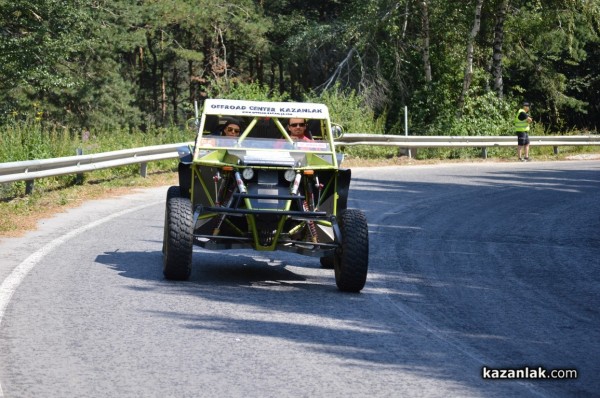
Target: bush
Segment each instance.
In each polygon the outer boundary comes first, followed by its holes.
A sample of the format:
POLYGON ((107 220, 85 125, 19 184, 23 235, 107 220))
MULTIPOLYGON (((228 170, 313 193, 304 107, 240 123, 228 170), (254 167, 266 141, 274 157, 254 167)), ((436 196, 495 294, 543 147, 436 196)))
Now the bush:
MULTIPOLYGON (((376 116, 373 110, 366 106, 362 98, 353 90, 341 90, 338 85, 320 94, 312 93, 305 96, 306 102, 318 102, 326 104, 328 106, 332 122, 341 125, 346 133, 384 134, 385 115, 376 116)), ((348 157, 365 158, 376 158, 393 156, 398 151, 396 148, 366 147, 363 146, 359 147, 345 147, 341 149, 348 157)))
POLYGON ((433 122, 430 129, 431 135, 466 136, 500 136, 513 134, 513 122, 517 107, 499 98, 494 92, 489 92, 480 96, 467 96, 461 116, 457 116, 451 108, 445 112, 433 122))

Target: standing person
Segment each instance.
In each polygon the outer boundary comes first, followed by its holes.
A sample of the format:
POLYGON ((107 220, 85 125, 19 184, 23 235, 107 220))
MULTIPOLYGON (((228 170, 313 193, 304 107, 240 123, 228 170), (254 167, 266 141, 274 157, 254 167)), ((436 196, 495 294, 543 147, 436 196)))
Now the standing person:
POLYGON ((290 118, 287 125, 290 136, 293 140, 302 140, 309 141, 312 139, 308 136, 307 129, 307 124, 305 119, 299 118, 290 118))
POLYGON ((515 117, 514 124, 514 128, 518 138, 518 156, 520 161, 529 161, 529 148, 530 142, 528 134, 530 130, 530 123, 533 121, 529 114, 530 106, 530 102, 524 102, 521 109, 520 109, 515 117), (522 157, 523 153, 524 148, 524 158, 522 157))

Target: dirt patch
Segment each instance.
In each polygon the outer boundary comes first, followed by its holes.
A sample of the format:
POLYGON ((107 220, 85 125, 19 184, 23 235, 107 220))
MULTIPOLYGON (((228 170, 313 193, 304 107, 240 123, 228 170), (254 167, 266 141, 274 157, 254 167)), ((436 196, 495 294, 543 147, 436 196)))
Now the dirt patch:
POLYGON ((575 155, 567 156, 566 159, 571 160, 600 160, 600 154, 577 154, 579 155, 575 155))

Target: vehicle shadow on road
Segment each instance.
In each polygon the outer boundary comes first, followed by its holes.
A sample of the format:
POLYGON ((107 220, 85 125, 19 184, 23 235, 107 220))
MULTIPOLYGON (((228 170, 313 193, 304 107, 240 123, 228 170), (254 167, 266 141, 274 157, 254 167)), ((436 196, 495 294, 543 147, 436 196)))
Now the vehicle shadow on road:
MULTIPOLYGON (((145 280, 154 292, 171 296, 175 294, 180 295, 182 301, 194 300, 199 304, 194 312, 152 310, 152 316, 170 319, 185 329, 221 333, 240 338, 258 336, 288 341, 303 346, 306 352, 334 362, 343 361, 342 368, 347 367, 355 371, 384 372, 389 388, 395 384, 401 389, 401 380, 392 376, 400 372, 406 372, 424 377, 454 378, 457 371, 450 366, 442 367, 432 366, 431 360, 444 355, 436 344, 431 344, 418 325, 386 310, 385 300, 375 288, 367 288, 363 294, 348 294, 337 291, 333 270, 321 268, 318 259, 291 255, 286 253, 258 254, 252 251, 212 252, 201 250, 194 253, 193 272, 188 282, 167 281, 161 276, 162 252, 107 252, 97 257, 96 261, 112 268, 124 277, 145 280), (221 303, 215 311, 209 310, 207 303, 221 303), (150 266, 160 271, 147 273, 150 266)), ((131 289, 140 289, 137 284, 131 289)))
MULTIPOLYGON (((212 252, 195 248, 193 259, 192 274, 188 281, 180 283, 194 283, 198 282, 236 286, 241 285, 248 285, 255 283, 280 281, 305 281, 305 278, 286 269, 286 263, 275 256, 268 257, 258 256, 251 250, 239 250, 223 252, 212 252)), ((120 250, 112 252, 106 252, 96 257, 96 262, 111 267, 124 277, 144 280, 165 281, 162 271, 163 254, 159 251, 152 251, 130 252, 120 250)), ((318 264, 318 259, 312 262, 318 264)), ((171 283, 178 283, 176 280, 171 283)))

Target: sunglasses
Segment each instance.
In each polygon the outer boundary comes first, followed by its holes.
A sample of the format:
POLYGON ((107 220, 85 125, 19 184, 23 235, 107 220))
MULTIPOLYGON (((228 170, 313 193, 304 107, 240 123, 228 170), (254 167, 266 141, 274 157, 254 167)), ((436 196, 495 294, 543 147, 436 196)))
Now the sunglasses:
POLYGON ((299 127, 305 127, 306 125, 306 123, 292 123, 294 124, 289 124, 289 126, 294 128, 299 127))
POLYGON ((240 133, 240 129, 239 128, 227 127, 225 130, 225 132, 229 133, 233 133, 231 132, 238 134, 240 133))

